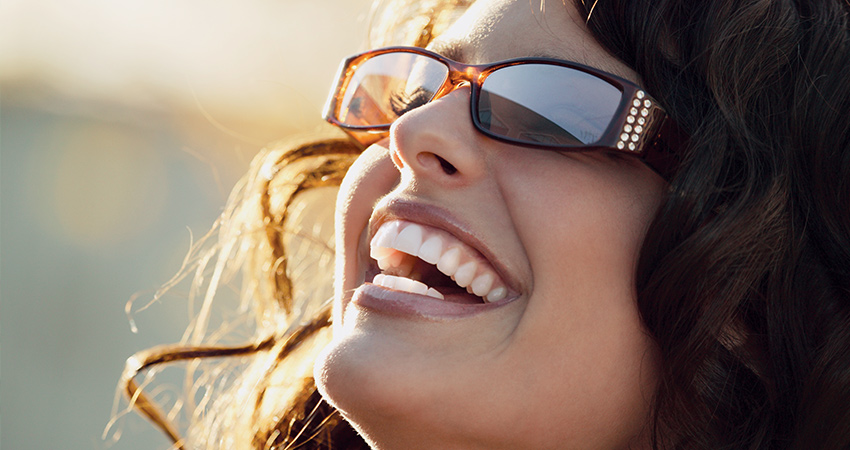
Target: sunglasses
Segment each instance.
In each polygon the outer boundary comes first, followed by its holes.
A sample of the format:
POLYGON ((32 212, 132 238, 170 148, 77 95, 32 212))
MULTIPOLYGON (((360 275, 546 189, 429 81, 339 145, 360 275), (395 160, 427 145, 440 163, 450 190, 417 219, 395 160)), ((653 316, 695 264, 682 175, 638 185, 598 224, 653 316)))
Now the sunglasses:
POLYGON ((362 145, 367 146, 383 138, 393 122, 407 112, 448 94, 458 87, 469 85, 472 122, 477 130, 491 138, 521 146, 560 151, 615 150, 636 156, 668 180, 678 162, 675 150, 684 138, 676 124, 654 100, 636 84, 611 74, 573 62, 546 58, 521 58, 483 65, 470 65, 457 62, 425 49, 412 47, 387 47, 351 56, 341 63, 337 83, 325 106, 324 119, 344 130, 362 145))

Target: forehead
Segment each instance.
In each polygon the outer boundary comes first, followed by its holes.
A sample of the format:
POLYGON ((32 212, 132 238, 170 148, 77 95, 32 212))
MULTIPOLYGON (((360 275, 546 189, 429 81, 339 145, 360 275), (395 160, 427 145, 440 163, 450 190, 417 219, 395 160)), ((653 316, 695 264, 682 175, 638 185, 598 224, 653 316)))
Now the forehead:
POLYGON ((587 28, 581 15, 570 0, 477 0, 448 30, 432 42, 430 48, 452 59, 473 64, 487 63, 521 57, 547 57, 574 61, 637 81, 637 76, 631 69, 608 53, 593 37, 587 28))

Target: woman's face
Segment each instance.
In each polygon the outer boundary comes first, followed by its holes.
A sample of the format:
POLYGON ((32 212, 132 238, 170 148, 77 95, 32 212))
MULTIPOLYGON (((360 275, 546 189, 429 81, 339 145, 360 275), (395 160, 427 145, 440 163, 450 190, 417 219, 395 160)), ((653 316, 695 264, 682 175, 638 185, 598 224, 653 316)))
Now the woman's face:
MULTIPOLYGON (((469 87, 462 87, 442 98, 408 113, 395 122, 388 138, 367 149, 348 173, 338 198, 334 339, 318 360, 315 375, 321 391, 377 449, 499 449, 538 448, 615 449, 642 446, 658 361, 652 341, 644 333, 636 307, 635 269, 641 242, 663 192, 665 182, 639 160, 607 152, 565 153, 517 147, 488 138, 474 129, 469 116, 469 87), (403 278, 418 278, 442 291, 446 299, 408 292, 418 289, 403 278), (402 278, 384 278, 383 286, 371 283, 380 268, 369 252, 380 258, 384 273, 402 278), (463 294, 457 284, 470 284, 479 295, 463 294), (456 281, 437 275, 439 271, 455 274, 456 281), (422 257, 403 256, 398 248, 422 257)), ((571 4, 550 1, 543 12, 537 0, 480 0, 430 48, 467 63, 487 63, 511 58, 543 55, 582 63, 635 80, 635 73, 600 48, 571 4)))

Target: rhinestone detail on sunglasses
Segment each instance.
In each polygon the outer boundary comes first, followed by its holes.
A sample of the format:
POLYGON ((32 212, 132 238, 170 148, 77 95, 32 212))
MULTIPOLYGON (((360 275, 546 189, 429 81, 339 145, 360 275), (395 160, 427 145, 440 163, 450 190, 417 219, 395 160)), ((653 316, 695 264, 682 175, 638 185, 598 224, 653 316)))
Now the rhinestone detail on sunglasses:
POLYGON ((632 108, 630 108, 630 113, 626 118, 626 122, 623 128, 623 132, 620 136, 620 140, 616 144, 617 148, 621 150, 627 149, 635 153, 640 146, 640 142, 644 129, 652 129, 656 117, 650 114, 650 109, 653 105, 652 101, 648 99, 646 93, 639 89, 632 101, 632 108))

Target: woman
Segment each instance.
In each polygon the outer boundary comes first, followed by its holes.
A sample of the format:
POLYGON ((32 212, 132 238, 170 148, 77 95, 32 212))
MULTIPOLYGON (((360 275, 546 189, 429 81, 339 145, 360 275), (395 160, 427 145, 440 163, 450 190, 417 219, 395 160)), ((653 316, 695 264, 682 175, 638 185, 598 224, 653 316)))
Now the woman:
MULTIPOLYGON (((850 170, 849 4, 844 1, 614 0, 566 3, 517 0, 479 0, 470 5, 417 5, 430 13, 394 15, 419 24, 414 43, 429 50, 396 49, 368 53, 348 60, 327 109, 328 119, 348 131, 352 140, 319 142, 261 155, 232 225, 255 246, 247 257, 234 259, 265 279, 249 296, 258 299, 257 342, 243 347, 202 346, 203 324, 195 324, 198 338, 189 346, 140 355, 127 372, 130 393, 139 394, 131 377, 140 369, 168 360, 252 353, 251 367, 192 432, 195 446, 238 448, 384 448, 769 449, 850 448, 850 191, 845 174, 850 170), (303 313, 315 318, 298 326, 298 276, 286 251, 305 246, 288 237, 299 193, 336 183, 356 155, 337 194, 333 320, 326 309, 303 313)), ((157 411, 141 396, 140 409, 160 423, 157 411)))

